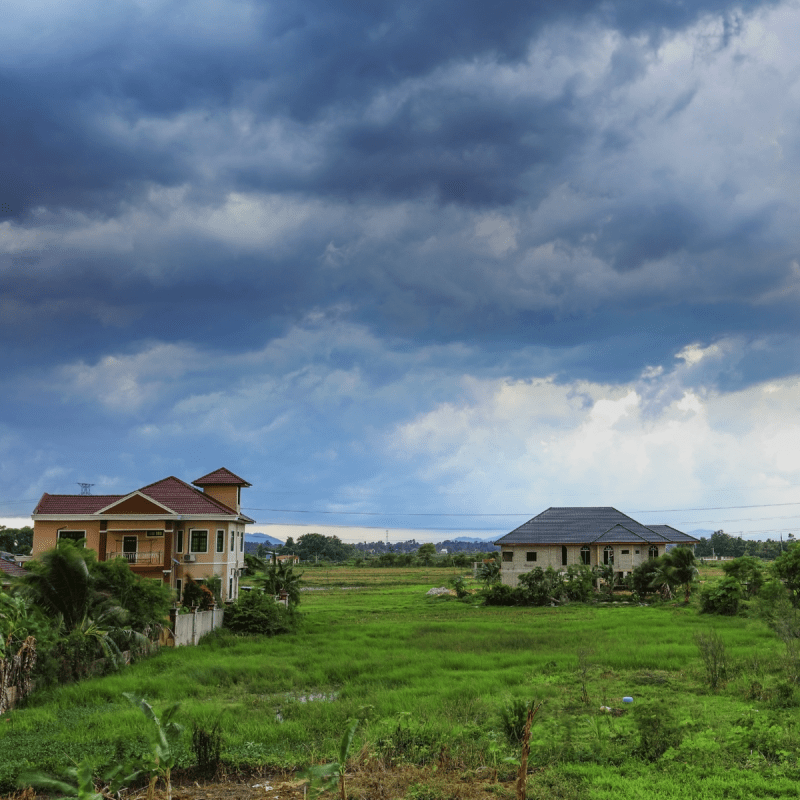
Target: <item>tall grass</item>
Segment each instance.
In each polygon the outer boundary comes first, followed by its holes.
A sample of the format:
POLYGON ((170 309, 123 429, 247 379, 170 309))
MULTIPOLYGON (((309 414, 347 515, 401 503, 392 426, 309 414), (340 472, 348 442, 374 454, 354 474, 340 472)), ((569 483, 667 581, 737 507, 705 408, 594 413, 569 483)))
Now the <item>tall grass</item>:
MULTIPOLYGON (((356 738, 376 753, 390 746, 403 719, 417 752, 430 755, 443 745, 468 768, 480 768, 492 743, 503 737, 499 708, 514 698, 546 700, 533 731, 530 760, 534 766, 581 764, 585 761, 620 765, 630 758, 637 734, 630 716, 597 721, 600 704, 622 709, 621 696, 632 695, 636 702, 669 698, 684 735, 696 745, 683 753, 691 762, 704 747, 698 735, 711 726, 717 733, 728 764, 743 766, 748 757, 736 738, 754 704, 746 695, 756 664, 762 685, 780 681, 781 645, 766 625, 743 618, 719 618, 712 621, 733 663, 740 665, 734 679, 714 695, 705 691, 703 667, 692 636, 709 628, 709 619, 682 607, 580 606, 528 609, 479 606, 475 601, 426 597, 427 588, 442 584, 446 570, 353 569, 321 590, 302 594, 303 623, 298 633, 272 638, 209 637, 198 646, 169 650, 116 674, 35 694, 27 708, 12 712, 0 727, 0 787, 9 788, 24 765, 51 769, 89 754, 105 760, 135 749, 146 737, 145 720, 121 698, 125 691, 144 697, 158 709, 180 701, 180 720, 186 729, 219 719, 224 738, 222 757, 230 764, 296 768, 335 758, 348 718, 366 719, 356 738), (579 675, 579 652, 592 650, 584 675, 579 675), (361 575, 363 588, 343 590, 361 575), (581 698, 584 679, 591 702, 588 707, 581 698)), ((764 707, 787 732, 788 711, 764 707)), ((188 733, 179 763, 188 766, 192 760, 188 733)), ((787 770, 791 757, 778 755, 769 763, 787 770)))

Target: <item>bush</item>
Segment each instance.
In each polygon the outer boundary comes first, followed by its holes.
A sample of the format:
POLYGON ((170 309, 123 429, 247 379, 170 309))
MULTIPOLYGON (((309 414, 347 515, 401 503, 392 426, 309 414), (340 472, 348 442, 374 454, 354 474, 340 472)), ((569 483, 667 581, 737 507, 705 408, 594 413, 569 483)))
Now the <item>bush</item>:
POLYGON ((649 761, 656 761, 667 749, 679 746, 682 736, 673 712, 666 701, 640 704, 634 708, 634 721, 639 733, 639 745, 635 753, 640 757, 649 761))
POLYGON ((259 591, 249 591, 225 609, 224 622, 225 627, 238 634, 253 635, 274 635, 293 631, 296 627, 296 615, 287 610, 283 605, 276 602, 269 596, 259 591))
POLYGON ((187 581, 183 593, 182 603, 186 606, 197 606, 201 612, 213 608, 215 601, 214 595, 210 589, 198 582, 187 576, 187 581))
POLYGON ((522 742, 525 727, 530 703, 520 698, 514 698, 500 708, 500 716, 503 729, 509 741, 512 745, 516 745, 522 742))
POLYGON ((728 663, 725 645, 719 634, 711 630, 707 633, 697 633, 693 636, 701 658, 704 664, 709 685, 712 689, 716 689, 720 683, 726 681, 728 674, 728 663))
POLYGON ((522 596, 520 590, 516 589, 504 584, 495 584, 485 591, 485 605, 494 606, 512 606, 522 604, 522 596))
POLYGON ((706 613, 732 616, 737 614, 739 610, 743 593, 740 581, 732 576, 727 576, 721 580, 704 587, 701 593, 701 613, 706 613))
POLYGON ((549 567, 545 570, 537 567, 519 577, 520 589, 523 595, 524 605, 539 606, 547 605, 552 602, 561 600, 565 593, 564 582, 561 574, 549 567))

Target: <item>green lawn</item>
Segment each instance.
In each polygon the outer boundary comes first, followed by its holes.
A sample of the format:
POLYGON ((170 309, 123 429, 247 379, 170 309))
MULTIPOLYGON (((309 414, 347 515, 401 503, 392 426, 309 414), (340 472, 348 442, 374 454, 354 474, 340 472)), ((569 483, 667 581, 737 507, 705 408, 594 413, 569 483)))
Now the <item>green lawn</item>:
POLYGON ((452 569, 309 570, 307 577, 323 590, 303 592, 303 625, 298 633, 272 639, 213 637, 196 647, 165 651, 118 674, 34 695, 28 707, 9 713, 0 724, 0 787, 10 790, 20 769, 32 765, 49 769, 89 755, 100 761, 117 760, 143 746, 144 716, 122 698, 123 691, 143 695, 157 708, 180 701, 180 719, 187 728, 184 764, 192 764, 189 734, 193 723, 208 725, 220 719, 224 733, 223 757, 231 766, 261 765, 293 769, 333 757, 349 717, 364 718, 357 743, 388 762, 435 763, 445 745, 450 758, 479 777, 489 766, 512 772, 501 760, 519 753, 505 738, 499 710, 513 698, 544 700, 532 737, 531 765, 540 779, 531 781, 531 792, 558 797, 795 797, 800 743, 793 687, 787 684, 781 643, 764 623, 746 618, 705 617, 679 605, 645 607, 613 605, 529 609, 481 607, 476 599, 426 598, 427 589, 445 584, 452 569), (653 763, 635 756, 641 737, 632 708, 663 702, 676 745, 653 763), (716 693, 708 690, 693 634, 714 629, 722 636, 731 665, 727 682, 716 693), (623 710, 619 717, 601 713, 600 705, 623 710), (635 698, 632 706, 621 704, 623 695, 635 698), (584 680, 589 703, 582 702, 584 680))

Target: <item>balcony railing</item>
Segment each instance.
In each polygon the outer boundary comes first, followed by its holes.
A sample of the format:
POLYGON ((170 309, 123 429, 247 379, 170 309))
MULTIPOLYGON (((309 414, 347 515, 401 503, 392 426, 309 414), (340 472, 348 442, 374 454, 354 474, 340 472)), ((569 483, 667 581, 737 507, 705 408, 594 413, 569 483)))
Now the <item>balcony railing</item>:
POLYGON ((108 551, 107 554, 107 559, 112 559, 117 557, 121 557, 125 559, 132 565, 157 565, 163 563, 163 551, 140 552, 108 551))

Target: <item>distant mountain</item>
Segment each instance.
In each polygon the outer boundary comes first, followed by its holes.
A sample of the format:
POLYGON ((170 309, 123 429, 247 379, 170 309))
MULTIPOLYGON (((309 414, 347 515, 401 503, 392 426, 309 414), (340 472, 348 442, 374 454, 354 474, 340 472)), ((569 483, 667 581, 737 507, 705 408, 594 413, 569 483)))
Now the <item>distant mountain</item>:
POLYGON ((245 538, 245 542, 248 542, 256 544, 267 544, 283 546, 284 542, 274 537, 272 537, 266 534, 258 533, 246 533, 245 538))
POLYGON ((483 543, 493 543, 499 536, 487 539, 475 537, 459 536, 461 537, 457 537, 452 541, 460 542, 483 543))

